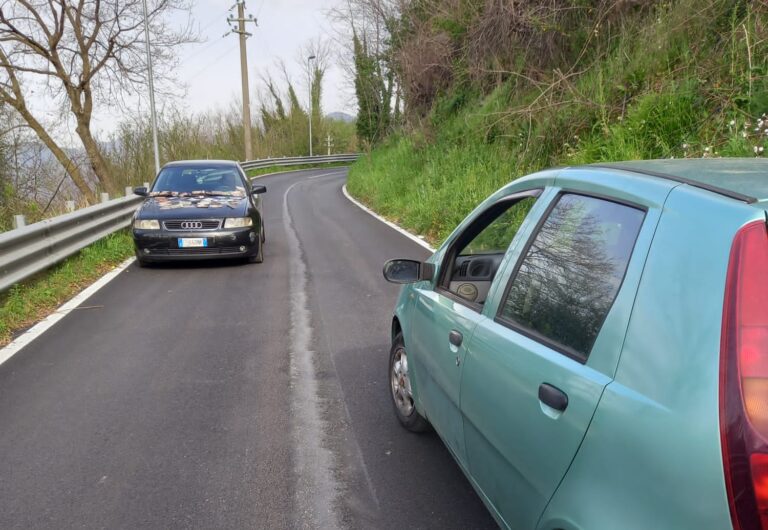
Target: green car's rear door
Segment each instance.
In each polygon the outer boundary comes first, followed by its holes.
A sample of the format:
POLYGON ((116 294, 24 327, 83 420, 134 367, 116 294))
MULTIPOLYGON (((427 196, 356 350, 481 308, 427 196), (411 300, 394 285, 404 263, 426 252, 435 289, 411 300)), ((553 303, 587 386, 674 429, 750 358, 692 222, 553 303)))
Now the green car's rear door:
MULTIPOLYGON (((467 352, 462 376, 461 401, 467 458, 471 477, 498 518, 512 528, 533 529, 580 445, 605 386, 612 379, 645 257, 669 186, 652 184, 644 186, 635 180, 625 184, 624 201, 604 199, 604 194, 560 190, 526 245, 511 257, 495 292, 491 293, 484 312, 488 317, 477 325, 467 352), (644 192, 633 197, 633 191, 644 192)), ((585 185, 576 180, 569 190, 585 185)))

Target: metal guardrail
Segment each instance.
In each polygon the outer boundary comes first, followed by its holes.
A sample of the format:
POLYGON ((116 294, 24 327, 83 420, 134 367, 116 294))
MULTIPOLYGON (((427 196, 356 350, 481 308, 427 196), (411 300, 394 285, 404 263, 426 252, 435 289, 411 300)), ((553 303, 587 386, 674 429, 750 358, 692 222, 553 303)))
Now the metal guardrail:
POLYGON ((241 162, 240 164, 244 170, 258 169, 270 167, 293 166, 299 165, 318 164, 340 162, 353 162, 357 160, 359 154, 341 154, 337 155, 304 157, 292 157, 274 158, 241 162))
POLYGON ((101 238, 129 225, 132 215, 143 198, 136 196, 131 196, 112 200, 9 231, 0 234, 0 292, 5 291, 17 282, 25 279, 55 264, 101 238))
MULTIPOLYGON (((129 226, 133 213, 144 198, 137 196, 129 196, 107 201, 69 213, 9 231, 0 234, 0 292, 5 291, 15 284, 63 260, 96 241, 122 228, 129 226)), ((353 162, 358 158, 357 154, 304 157, 288 157, 240 162, 244 170, 260 168, 341 162, 353 162)))

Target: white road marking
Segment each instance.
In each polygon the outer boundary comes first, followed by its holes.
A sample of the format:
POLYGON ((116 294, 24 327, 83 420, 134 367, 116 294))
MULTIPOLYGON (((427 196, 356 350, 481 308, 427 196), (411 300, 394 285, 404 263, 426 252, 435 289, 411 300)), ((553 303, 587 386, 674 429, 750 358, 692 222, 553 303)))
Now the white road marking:
POLYGON ((83 302, 116 277, 136 260, 133 257, 128 259, 111 271, 107 273, 95 282, 68 301, 61 306, 44 319, 32 327, 9 344, 0 350, 0 366, 24 347, 29 344, 72 311, 82 304, 83 302))
MULTIPOLYGON (((311 322, 307 292, 307 273, 298 236, 288 209, 288 197, 293 187, 310 179, 304 179, 289 186, 283 198, 283 221, 289 247, 289 291, 291 307, 290 354, 292 426, 292 437, 297 485, 295 496, 297 509, 298 526, 302 528, 341 528, 335 509, 340 489, 334 473, 333 454, 324 444, 325 428, 319 405, 318 387, 313 359, 311 322)), ((313 179, 334 174, 334 172, 309 177, 313 179)))
POLYGON ((347 199, 364 211, 377 219, 423 247, 433 253, 437 250, 424 240, 394 223, 384 218, 354 198, 348 193, 346 184, 344 184, 342 188, 343 193, 347 199))

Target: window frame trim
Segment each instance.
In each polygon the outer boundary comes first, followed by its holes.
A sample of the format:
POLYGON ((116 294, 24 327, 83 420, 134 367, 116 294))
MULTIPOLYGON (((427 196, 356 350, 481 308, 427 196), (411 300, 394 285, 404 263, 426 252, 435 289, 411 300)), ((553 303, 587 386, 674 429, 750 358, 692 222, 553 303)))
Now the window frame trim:
MULTIPOLYGON (((434 287, 435 292, 471 309, 482 315, 484 306, 476 302, 469 301, 450 291, 444 284, 448 274, 448 270, 452 270, 452 266, 446 267, 446 263, 453 262, 456 257, 456 250, 458 245, 471 228, 486 215, 492 209, 508 202, 514 202, 469 239, 468 243, 477 236, 495 220, 499 217, 516 203, 526 198, 532 197, 538 200, 545 191, 545 187, 535 187, 510 194, 499 199, 486 208, 460 233, 455 237, 445 250, 440 266, 439 274, 434 287)), ((505 257, 509 251, 509 246, 504 252, 505 257)))
POLYGON ((647 206, 631 201, 607 195, 569 188, 561 188, 548 206, 522 250, 509 277, 498 305, 496 313, 493 318, 494 322, 533 340, 581 364, 586 365, 599 335, 623 287, 630 264, 634 255, 639 237, 643 229, 649 210, 647 206), (557 206, 564 195, 578 195, 584 197, 607 201, 641 211, 643 215, 639 229, 635 235, 627 263, 617 290, 588 354, 584 354, 512 319, 503 316, 502 311, 512 286, 529 251, 544 224, 549 218, 552 212, 557 206))

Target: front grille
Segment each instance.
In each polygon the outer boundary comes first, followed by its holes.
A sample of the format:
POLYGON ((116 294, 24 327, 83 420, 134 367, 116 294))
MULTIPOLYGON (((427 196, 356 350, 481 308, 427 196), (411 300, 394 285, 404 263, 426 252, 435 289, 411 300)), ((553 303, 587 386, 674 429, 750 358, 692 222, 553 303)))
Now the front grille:
POLYGON ((187 220, 183 219, 181 220, 168 220, 163 222, 163 225, 166 230, 173 231, 183 231, 188 232, 207 231, 218 230, 221 225, 221 219, 191 219, 187 220))
POLYGON ((238 254, 242 253, 238 247, 202 247, 198 248, 183 248, 177 249, 173 248, 169 249, 153 249, 151 252, 152 255, 187 256, 204 255, 215 255, 238 254))

